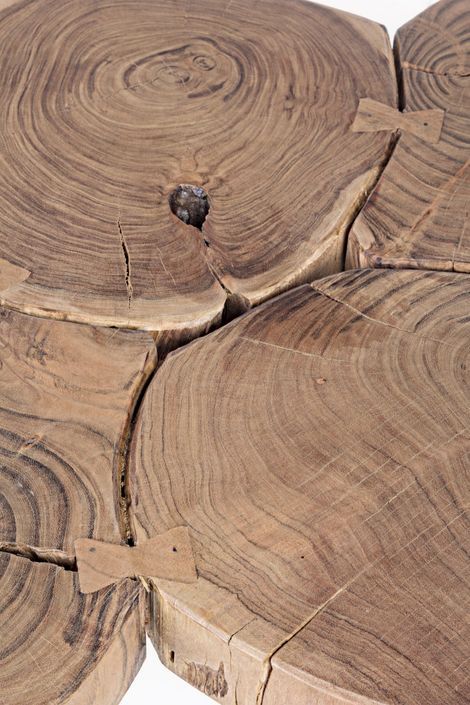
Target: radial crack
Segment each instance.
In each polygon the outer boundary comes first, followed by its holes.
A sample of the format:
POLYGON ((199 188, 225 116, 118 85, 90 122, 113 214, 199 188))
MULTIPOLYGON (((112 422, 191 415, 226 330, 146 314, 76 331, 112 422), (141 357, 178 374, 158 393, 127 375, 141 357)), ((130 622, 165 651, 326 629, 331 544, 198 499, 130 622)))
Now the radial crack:
POLYGON ((312 283, 310 286, 315 292, 334 302, 347 308, 358 316, 374 324, 383 326, 415 337, 421 340, 448 347, 453 349, 453 345, 439 339, 420 335, 413 330, 403 328, 372 317, 362 311, 342 300, 333 296, 327 292, 317 287, 312 283))
POLYGON ((366 567, 348 581, 341 587, 329 598, 321 605, 317 608, 297 627, 276 646, 266 657, 264 661, 263 668, 262 678, 260 682, 256 696, 256 705, 262 705, 270 677, 273 669, 272 665, 272 661, 275 655, 304 629, 335 600, 355 582, 367 569, 366 567))
POLYGON ((133 295, 133 288, 131 280, 131 263, 129 249, 123 231, 120 217, 119 216, 117 223, 123 255, 125 267, 125 282, 128 298, 128 302, 129 308, 131 307, 133 295))
POLYGON ((402 65, 402 69, 406 69, 429 74, 436 76, 449 77, 456 77, 465 78, 470 77, 470 72, 464 71, 438 71, 434 69, 422 66, 416 65, 412 63, 404 61, 402 65))
POLYGON ((7 542, 0 542, 0 553, 6 553, 27 559, 34 562, 41 563, 46 563, 58 566, 66 570, 73 571, 77 571, 77 566, 75 557, 70 555, 63 551, 55 549, 31 546, 23 543, 7 542))
POLYGON ((239 316, 248 311, 251 307, 249 300, 241 294, 236 293, 231 291, 225 283, 223 279, 223 275, 218 272, 216 267, 212 261, 210 256, 211 244, 204 231, 205 223, 201 227, 203 246, 203 254, 208 268, 213 276, 225 293, 226 299, 222 316, 222 326, 239 316))

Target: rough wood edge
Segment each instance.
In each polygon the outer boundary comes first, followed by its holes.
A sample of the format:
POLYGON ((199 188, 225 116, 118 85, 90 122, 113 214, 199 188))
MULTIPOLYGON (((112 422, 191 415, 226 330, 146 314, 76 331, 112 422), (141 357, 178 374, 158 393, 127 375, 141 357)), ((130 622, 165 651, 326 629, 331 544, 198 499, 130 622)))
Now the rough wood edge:
POLYGON ((139 609, 127 617, 122 630, 117 636, 94 670, 87 677, 67 703, 67 705, 111 705, 118 705, 135 679, 146 657, 145 602, 141 596, 139 609), (110 678, 110 674, 115 674, 124 671, 123 665, 128 661, 128 655, 134 648, 136 652, 136 656, 131 670, 126 680, 121 683, 117 677, 110 678))

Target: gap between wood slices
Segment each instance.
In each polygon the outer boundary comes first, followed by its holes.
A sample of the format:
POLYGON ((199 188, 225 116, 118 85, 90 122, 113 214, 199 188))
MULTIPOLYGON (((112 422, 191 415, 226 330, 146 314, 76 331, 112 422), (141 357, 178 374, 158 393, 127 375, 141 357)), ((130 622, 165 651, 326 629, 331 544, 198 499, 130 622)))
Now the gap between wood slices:
MULTIPOLYGON (((247 669, 248 676, 239 687, 254 687, 256 705, 263 701, 272 666, 271 661, 281 647, 288 644, 302 628, 327 607, 330 601, 326 601, 292 631, 286 634, 275 629, 269 623, 259 622, 237 604, 232 625, 208 624, 204 613, 197 604, 193 606, 194 595, 191 587, 186 586, 171 590, 162 583, 158 585, 158 597, 152 596, 151 612, 167 624, 174 620, 174 633, 190 635, 190 629, 197 629, 202 644, 209 639, 212 645, 207 647, 214 658, 219 648, 225 656, 216 669, 212 669, 202 662, 195 647, 193 660, 184 665, 185 678, 210 694, 226 703, 228 668, 219 666, 232 661, 234 652, 240 660, 240 670, 247 669), (266 653, 266 641, 270 646, 266 653)), ((2 272, 7 283, 5 305, 13 309, 17 306, 26 312, 48 317, 70 319, 90 323, 97 322, 107 325, 161 329, 154 336, 163 351, 162 362, 167 350, 179 346, 194 336, 202 334, 249 307, 246 301, 256 304, 284 289, 307 280, 313 275, 330 274, 330 266, 305 265, 300 274, 296 273, 282 283, 274 282, 266 292, 259 294, 264 284, 262 274, 258 280, 253 276, 254 290, 235 297, 234 306, 228 305, 226 292, 217 292, 218 303, 209 316, 188 322, 184 317, 168 326, 168 318, 162 323, 154 318, 133 322, 123 314, 102 316, 76 311, 59 311, 50 307, 50 292, 47 306, 43 301, 38 307, 15 303, 14 295, 9 301, 12 286, 23 286, 30 276, 29 270, 17 267, 7 261, 2 272), (223 308, 230 308, 230 313, 224 317, 223 308)), ((348 204, 345 217, 337 226, 338 242, 333 244, 335 269, 341 268, 343 253, 347 244, 347 234, 351 224, 355 227, 357 213, 362 211, 363 202, 374 189, 375 184, 384 170, 380 164, 367 173, 364 183, 359 179, 341 192, 339 200, 348 204)), ((127 459, 128 447, 137 413, 157 366, 156 359, 149 363, 141 381, 137 384, 134 399, 120 447, 121 490, 121 530, 126 541, 132 543, 132 529, 128 517, 129 493, 128 488, 127 459)), ((170 668, 178 656, 179 648, 169 649, 172 637, 172 628, 164 636, 156 635, 152 628, 153 637, 160 645, 160 650, 170 668)), ((201 593, 206 595, 207 604, 215 606, 220 598, 227 600, 231 597, 210 583, 200 585, 201 593)), ((245 692, 238 694, 235 686, 235 704, 240 697, 240 704, 252 696, 245 692)), ((121 240, 125 237, 120 214, 117 221, 117 230, 121 240)), ((352 20, 364 32, 371 25, 361 20, 352 20)), ((388 142, 393 157, 394 138, 390 136, 388 142)), ((323 256, 330 246, 325 244, 325 251, 318 250, 318 256, 323 256)), ((134 291, 127 280, 126 293, 134 291)), ((209 217, 207 234, 211 235, 211 222, 209 217)), ((33 549, 38 559, 41 549, 33 549)), ((347 696, 339 691, 337 695, 339 699, 347 696)), ((131 272, 127 266, 127 279, 131 278, 131 272)), ((124 238, 123 254, 128 247, 124 238)), ((320 692, 322 687, 317 680, 316 687, 320 692)), ((331 220, 335 221, 335 213, 331 212, 331 220)), ((409 261, 399 261, 403 264, 410 266, 409 261)), ((58 558, 64 562, 70 558, 68 553, 65 559, 58 558)), ((379 46, 380 41, 377 35, 374 39, 379 46)), ((203 246, 204 259, 208 253, 203 246)), ((210 265, 211 274, 216 273, 210 265)))

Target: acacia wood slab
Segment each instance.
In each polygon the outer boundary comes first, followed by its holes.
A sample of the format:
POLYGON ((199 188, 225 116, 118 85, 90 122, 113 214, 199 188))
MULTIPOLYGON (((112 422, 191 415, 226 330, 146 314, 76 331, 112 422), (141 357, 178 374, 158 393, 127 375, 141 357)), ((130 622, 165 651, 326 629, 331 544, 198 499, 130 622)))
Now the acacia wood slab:
POLYGON ((143 659, 145 647, 143 588, 137 581, 126 581, 89 596, 80 595, 73 546, 75 539, 90 537, 118 544, 127 539, 128 526, 125 488, 121 488, 123 455, 135 398, 155 363, 155 344, 149 333, 101 329, 64 322, 45 320, 1 309, 0 314, 0 700, 3 705, 92 705, 113 705, 119 701, 134 678, 143 659))
POLYGON ((470 696, 469 552, 470 526, 470 410, 468 389, 470 281, 464 274, 368 270, 345 273, 292 291, 206 338, 170 355, 157 373, 145 398, 133 442, 131 462, 134 525, 139 541, 184 523, 191 531, 200 579, 196 586, 158 583, 153 609, 154 638, 164 663, 223 703, 278 705, 288 702, 334 704, 464 705, 470 696))
POLYGON ((125 530, 119 487, 125 439, 136 396, 156 363, 155 343, 148 333, 102 329, 37 318, 1 309, 0 314, 0 454, 2 466, 0 477, 0 497, 3 520, 0 526, 0 542, 17 542, 40 548, 63 550, 71 554, 75 538, 92 537, 108 541, 119 540, 125 530))
POLYGON ((138 583, 127 582, 88 597, 79 594, 77 574, 52 565, 36 563, 22 557, 0 552, 0 664, 1 702, 7 705, 49 705, 59 703, 71 705, 113 705, 119 702, 137 674, 145 655, 144 604, 141 588, 138 583))
POLYGON ((351 132, 359 98, 368 96, 396 108, 397 93, 391 48, 385 30, 377 24, 345 13, 297 0, 243 0, 188 2, 172 0, 116 0, 112 2, 35 0, 8 5, 0 16, 1 73, 0 84, 0 301, 18 310, 82 322, 169 331, 178 337, 197 334, 219 320, 228 298, 231 309, 246 308, 289 287, 341 269, 348 226, 377 179, 391 139, 390 133, 368 135, 351 132), (169 208, 169 196, 178 185, 188 183, 206 189, 211 207, 202 231, 179 220, 169 208))
POLYGON ((348 243, 347 263, 349 267, 362 266, 437 269, 470 273, 470 120, 470 8, 468 0, 441 0, 399 30, 394 45, 400 73, 403 111, 437 110, 444 111, 443 127, 438 144, 432 144, 408 131, 403 131, 376 189, 353 226, 348 243))
POLYGON ((468 272, 470 13, 466 0, 443 0, 400 30, 393 55, 385 30, 374 22, 299 0, 108 0, 0 0, 0 647, 0 704, 16 705, 117 705, 141 665, 148 630, 165 665, 220 703, 234 705, 464 705, 470 701, 470 544, 469 279, 458 272, 468 272), (170 351, 289 289, 267 305, 165 359, 170 351), (390 271, 402 268, 453 270, 445 273, 390 271), (336 274, 346 266, 384 268, 336 274))

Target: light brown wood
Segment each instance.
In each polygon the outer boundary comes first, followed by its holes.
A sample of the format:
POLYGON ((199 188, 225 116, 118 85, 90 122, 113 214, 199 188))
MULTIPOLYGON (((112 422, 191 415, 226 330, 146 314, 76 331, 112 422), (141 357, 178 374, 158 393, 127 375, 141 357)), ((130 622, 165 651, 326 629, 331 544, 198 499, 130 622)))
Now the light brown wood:
POLYGON ((150 578, 158 578, 187 583, 195 582, 197 578, 196 569, 188 530, 184 527, 177 527, 136 546, 121 546, 91 539, 82 538, 75 540, 75 551, 79 575, 80 591, 85 594, 96 592, 125 578, 138 578, 142 576, 150 578))
POLYGON ((156 352, 152 337, 146 333, 115 331, 40 319, 0 309, 0 452, 2 463, 0 478, 0 497, 3 520, 0 526, 0 542, 17 542, 40 548, 59 549, 72 554, 74 539, 92 537, 111 542, 119 542, 125 530, 125 509, 120 489, 123 446, 134 404, 142 386, 156 366, 156 352))
POLYGON ((130 420, 140 389, 157 363, 154 340, 148 333, 102 329, 37 318, 0 309, 0 700, 3 705, 62 705, 112 705, 118 703, 137 672, 144 655, 143 587, 137 581, 124 581, 91 597, 80 595, 74 557, 74 540, 83 537, 94 537, 117 544, 128 538, 126 495, 123 483, 123 447, 127 441, 130 420))
MULTIPOLYGON (((90 323, 169 331, 177 341, 199 334, 220 321, 225 307, 231 315, 294 285, 341 269, 348 227, 378 177, 391 140, 389 133, 355 134, 351 130, 359 99, 366 96, 396 108, 397 94, 391 49, 385 30, 374 22, 299 0, 199 0, 116 0, 106 3, 84 0, 59 3, 37 0, 8 6, 0 16, 1 75, 0 134, 0 258, 19 268, 17 281, 8 281, 0 292, 0 302, 24 312, 90 323), (181 221, 170 209, 169 198, 180 183, 205 189, 211 206, 202 231, 181 221)), ((184 207, 179 207, 183 218, 190 218, 184 207)))
POLYGON ((0 552, 0 676, 2 705, 60 705, 114 705, 120 701, 136 674, 144 658, 145 642, 142 593, 138 583, 125 580, 119 587, 105 590, 94 596, 84 596, 79 593, 77 574, 55 566, 33 562, 27 559, 0 552))
POLYGON ((470 695, 467 665, 470 654, 469 603, 470 412, 468 382, 470 280, 463 274, 376 270, 349 272, 291 291, 212 335, 170 355, 159 369, 144 400, 131 449, 131 514, 139 542, 182 523, 190 529, 200 578, 194 586, 157 582, 151 616, 151 631, 164 663, 221 702, 234 705, 329 704, 465 705, 470 695))
POLYGON ((405 113, 368 98, 360 99, 357 115, 351 128, 355 132, 368 132, 395 131, 399 129, 412 134, 427 142, 437 144, 440 140, 445 113, 441 110, 427 110, 405 113))
MULTIPOLYGON (((446 111, 439 142, 433 146, 421 135, 403 131, 377 187, 354 224, 348 243, 347 264, 351 268, 361 266, 432 269, 470 272, 470 231, 469 224, 470 182, 470 16, 468 0, 442 0, 399 30, 395 44, 397 62, 401 69, 402 101, 405 121, 412 119, 416 111, 437 110, 446 111)), ((428 131, 433 123, 426 119, 428 131)))
POLYGON ((0 0, 0 513, 0 705, 117 705, 142 663, 146 628, 166 665, 212 698, 230 705, 461 705, 470 701, 469 542, 470 407, 468 390, 470 280, 454 271, 468 271, 470 24, 467 0, 444 0, 399 31, 395 53, 400 70, 401 99, 386 30, 373 22, 300 0, 109 0, 30 1, 0 0), (230 326, 163 359, 173 349, 300 283, 304 284, 230 326), (455 272, 357 271, 320 279, 345 267, 353 267, 447 269, 455 272))

